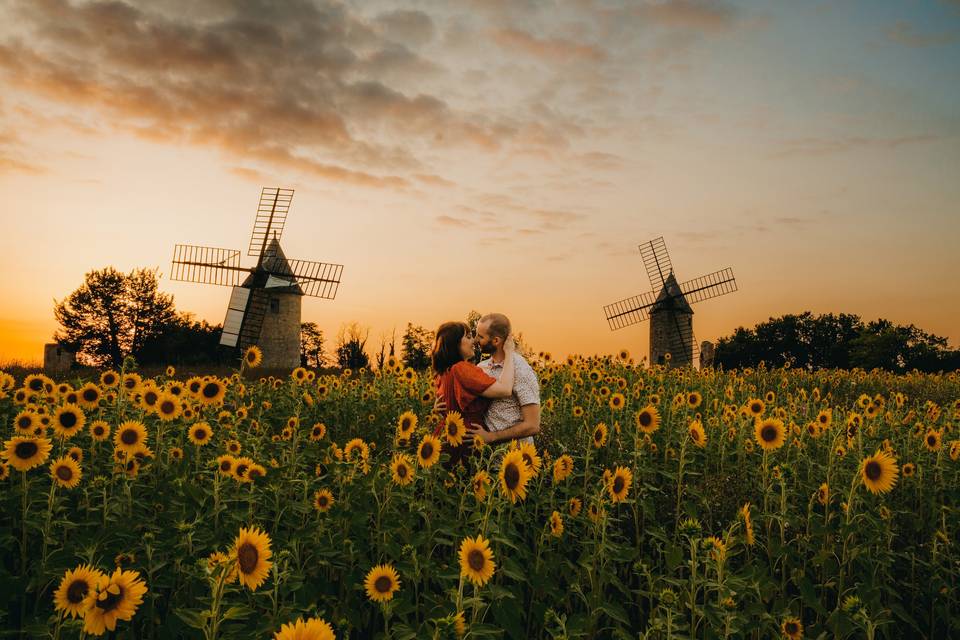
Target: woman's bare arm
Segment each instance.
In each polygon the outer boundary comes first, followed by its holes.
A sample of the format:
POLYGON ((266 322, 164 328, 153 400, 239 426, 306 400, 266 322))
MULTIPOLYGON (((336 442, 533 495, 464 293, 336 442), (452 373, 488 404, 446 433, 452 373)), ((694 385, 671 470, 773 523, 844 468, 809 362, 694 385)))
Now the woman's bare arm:
POLYGON ((487 398, 503 398, 511 396, 513 391, 515 372, 515 363, 514 358, 515 348, 515 344, 512 336, 508 336, 504 344, 505 359, 504 359, 503 370, 499 379, 484 391, 481 395, 487 398))

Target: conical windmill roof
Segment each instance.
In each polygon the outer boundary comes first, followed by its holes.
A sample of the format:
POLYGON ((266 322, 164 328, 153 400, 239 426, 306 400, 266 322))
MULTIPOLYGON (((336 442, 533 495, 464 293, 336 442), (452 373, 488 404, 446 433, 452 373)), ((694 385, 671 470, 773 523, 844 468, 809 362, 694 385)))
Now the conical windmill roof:
POLYGON ((292 269, 276 237, 273 237, 267 244, 264 250, 262 262, 257 270, 247 277, 242 286, 252 288, 264 288, 274 292, 304 294, 297 282, 292 269))
POLYGON ((657 297, 656 301, 651 309, 650 313, 655 313, 659 311, 671 311, 692 314, 694 313, 691 307, 685 298, 679 285, 672 271, 671 271, 665 280, 662 288, 657 297))

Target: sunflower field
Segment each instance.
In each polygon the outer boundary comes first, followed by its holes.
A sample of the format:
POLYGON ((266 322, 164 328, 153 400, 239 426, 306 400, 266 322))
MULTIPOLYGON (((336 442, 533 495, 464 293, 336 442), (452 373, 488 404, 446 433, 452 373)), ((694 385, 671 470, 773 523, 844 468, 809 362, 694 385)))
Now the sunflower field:
POLYGON ((11 637, 36 638, 396 638, 943 638, 960 636, 960 378, 957 374, 896 376, 878 371, 706 370, 635 366, 628 353, 555 362, 545 353, 534 359, 541 383, 542 431, 531 445, 481 446, 463 467, 448 464, 448 449, 461 443, 465 429, 458 414, 435 414, 431 379, 390 360, 382 370, 323 375, 300 368, 281 375, 260 375, 255 347, 232 375, 182 377, 171 367, 157 376, 142 376, 132 363, 84 380, 0 374, 0 548, 0 628, 11 637))

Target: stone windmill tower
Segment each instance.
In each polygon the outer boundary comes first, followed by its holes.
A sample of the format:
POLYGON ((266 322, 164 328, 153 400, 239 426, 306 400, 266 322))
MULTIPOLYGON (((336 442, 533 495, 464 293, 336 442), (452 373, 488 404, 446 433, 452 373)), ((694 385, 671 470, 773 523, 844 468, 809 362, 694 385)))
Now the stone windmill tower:
POLYGON ((337 264, 287 259, 279 244, 294 191, 289 189, 263 187, 247 254, 258 259, 255 267, 240 267, 240 250, 176 244, 171 271, 172 280, 229 286, 233 287, 221 336, 221 345, 240 350, 256 344, 263 351, 263 365, 267 368, 292 368, 300 365, 300 333, 302 298, 308 296, 331 299, 335 297, 343 267, 337 264))
POLYGON ((605 306, 604 311, 612 331, 650 319, 650 364, 664 364, 671 367, 692 366, 697 356, 697 345, 693 331, 693 312, 691 304, 737 291, 737 287, 732 270, 728 268, 682 283, 677 282, 664 240, 660 237, 640 246, 640 251, 653 290, 638 296, 634 296, 605 306))

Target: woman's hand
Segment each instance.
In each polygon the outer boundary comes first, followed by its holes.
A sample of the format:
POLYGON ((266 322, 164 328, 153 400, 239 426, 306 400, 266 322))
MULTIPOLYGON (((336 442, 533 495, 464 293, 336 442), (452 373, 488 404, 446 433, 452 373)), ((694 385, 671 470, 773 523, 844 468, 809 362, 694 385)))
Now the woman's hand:
POLYGON ((506 339, 504 343, 504 350, 505 354, 511 354, 515 353, 516 345, 513 337, 511 333, 506 339))

